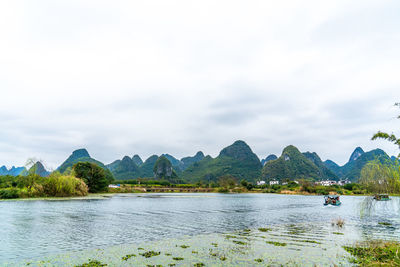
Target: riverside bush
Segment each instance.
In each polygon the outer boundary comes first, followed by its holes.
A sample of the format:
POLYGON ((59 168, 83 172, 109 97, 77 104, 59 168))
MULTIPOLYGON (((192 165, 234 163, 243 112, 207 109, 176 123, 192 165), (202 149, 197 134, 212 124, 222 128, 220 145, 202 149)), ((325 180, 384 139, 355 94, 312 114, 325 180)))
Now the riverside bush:
POLYGON ((18 198, 19 196, 19 190, 16 188, 3 188, 5 189, 0 189, 0 198, 5 199, 9 199, 18 198))
POLYGON ((44 194, 47 196, 59 197, 78 196, 84 196, 88 194, 88 188, 86 184, 82 180, 72 176, 64 176, 58 173, 53 173, 44 181, 43 186, 44 194))

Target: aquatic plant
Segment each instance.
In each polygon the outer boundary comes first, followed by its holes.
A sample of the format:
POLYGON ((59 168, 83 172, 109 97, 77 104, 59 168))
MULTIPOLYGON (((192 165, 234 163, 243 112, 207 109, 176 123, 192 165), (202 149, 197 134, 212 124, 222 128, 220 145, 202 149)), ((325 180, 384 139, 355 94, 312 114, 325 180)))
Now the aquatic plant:
POLYGON ((223 255, 218 258, 222 261, 225 261, 227 259, 225 255, 223 255))
POLYGON ((345 235, 343 233, 337 232, 333 232, 333 234, 338 235, 345 235))
POLYGON ((180 261, 185 259, 181 257, 173 257, 173 260, 180 261))
POLYGON ((126 261, 132 257, 136 257, 136 255, 134 254, 129 254, 124 256, 123 255, 122 260, 126 261))
POLYGON ((201 263, 196 263, 195 262, 194 267, 201 267, 205 266, 205 264, 200 262, 201 263))
POLYGON ((358 264, 362 266, 400 266, 400 242, 388 241, 377 240, 373 241, 369 241, 357 243, 353 246, 344 246, 343 248, 353 256, 356 258, 351 259, 351 262, 358 264))
POLYGON ((171 256, 173 254, 169 253, 165 253, 166 256, 171 256))
POLYGON ((237 238, 237 236, 231 235, 225 235, 225 238, 229 239, 232 238, 237 238))
POLYGON ((378 222, 379 225, 389 226, 393 225, 391 223, 387 222, 378 222))
POLYGON ((181 245, 180 247, 184 249, 189 248, 191 246, 185 245, 181 245))
POLYGON ((331 226, 335 226, 335 225, 341 228, 342 227, 344 226, 345 222, 345 220, 341 218, 336 218, 338 219, 334 219, 331 224, 333 225, 331 226))
POLYGON ((211 243, 211 245, 215 246, 213 247, 218 247, 218 244, 216 243, 211 243))
POLYGON ((234 240, 231 241, 234 243, 240 245, 246 245, 247 243, 242 241, 234 240))
POLYGON ((149 251, 139 254, 140 255, 146 258, 151 258, 149 257, 157 256, 161 254, 161 252, 149 251))
POLYGON ((309 243, 317 244, 321 244, 323 243, 314 240, 310 240, 304 239, 306 240, 297 240, 295 241, 309 243))
POLYGON ((97 260, 89 259, 90 260, 86 263, 81 264, 83 265, 77 265, 74 267, 99 267, 108 266, 107 264, 101 263, 101 262, 97 260))
POLYGON ((263 262, 264 260, 260 258, 256 259, 253 260, 259 263, 263 262))
POLYGON ((198 252, 196 251, 192 251, 192 254, 198 254, 198 252))
POLYGON ((274 241, 266 241, 267 244, 271 244, 275 246, 287 246, 287 243, 283 243, 274 241))
POLYGON ((267 232, 272 230, 269 228, 259 228, 257 229, 261 232, 267 232))

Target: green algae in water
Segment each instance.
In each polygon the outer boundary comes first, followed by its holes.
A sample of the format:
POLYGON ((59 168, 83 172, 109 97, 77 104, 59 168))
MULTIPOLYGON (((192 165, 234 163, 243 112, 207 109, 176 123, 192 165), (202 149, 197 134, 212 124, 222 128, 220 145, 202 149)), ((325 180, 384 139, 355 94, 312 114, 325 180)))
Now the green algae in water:
POLYGON ((173 257, 172 259, 177 261, 181 261, 185 259, 181 257, 173 257))
POLYGON ((264 261, 264 260, 259 258, 257 259, 253 260, 257 262, 260 263, 264 261))
MULTIPOLYGON (((33 260, 31 266, 73 266, 81 264, 89 259, 96 259, 109 266, 119 266, 123 265, 136 266, 171 266, 168 264, 175 264, 181 266, 192 266, 196 263, 202 263, 206 266, 247 266, 269 264, 273 266, 331 266, 335 265, 342 266, 348 266, 348 255, 342 247, 352 235, 347 235, 347 231, 352 232, 350 225, 342 230, 346 233, 346 239, 339 239, 331 238, 332 233, 329 222, 322 225, 317 224, 307 233, 307 237, 322 243, 317 246, 307 246, 305 242, 303 246, 299 246, 299 238, 287 236, 287 226, 274 226, 273 233, 277 235, 273 237, 271 232, 262 233, 266 239, 260 238, 261 234, 257 229, 251 230, 252 234, 244 238, 231 233, 190 236, 177 239, 166 239, 158 241, 146 242, 140 244, 122 245, 107 248, 100 250, 96 249, 57 255, 45 259, 50 261, 43 264, 33 260), (143 253, 139 253, 137 257, 132 256, 126 263, 121 259, 134 251, 138 251, 139 246, 146 249, 143 253), (192 249, 183 249, 178 244, 184 244, 192 249), (225 236, 235 236, 236 240, 229 239, 225 236), (147 253, 152 256, 147 258, 141 254, 147 253), (259 263, 254 259, 262 259, 264 263, 259 263), (266 245, 266 240, 270 240, 270 246, 266 245), (171 258, 181 258, 183 259, 178 261, 171 258), (274 246, 278 244, 287 244, 284 246, 274 246), (219 244, 216 248, 213 244, 219 244), (152 251, 158 256, 155 256, 152 251)), ((4 266, 20 266, 23 264, 12 264, 4 266)))
POLYGON ((339 232, 333 232, 333 234, 338 235, 345 235, 343 233, 339 232))
POLYGON ((313 240, 295 240, 299 242, 310 243, 317 244, 321 244, 323 243, 313 240))
POLYGON ((151 258, 149 257, 157 256, 161 254, 161 252, 149 251, 139 254, 140 255, 146 258, 151 258))
POLYGON ((100 262, 101 261, 89 259, 89 262, 81 264, 82 265, 77 265, 74 267, 103 267, 108 265, 100 262))
POLYGON ((201 263, 196 263, 195 262, 194 267, 201 267, 205 266, 205 264, 200 262, 201 263))
POLYGON ((247 245, 247 243, 242 241, 234 240, 231 241, 234 243, 240 245, 247 245))
POLYGON ((127 254, 129 255, 124 255, 126 256, 122 257, 122 260, 126 261, 132 257, 136 257, 136 255, 134 254, 127 254))
POLYGON ((266 243, 271 244, 275 246, 287 246, 287 243, 285 243, 274 241, 266 241, 266 243))
POLYGON ((218 247, 218 244, 216 243, 211 243, 212 246, 217 247, 218 247))
POLYGON ((185 245, 181 245, 180 247, 184 249, 189 248, 191 246, 185 245))
POLYGON ((388 222, 378 222, 379 225, 387 226, 391 226, 392 224, 388 222))
POLYGON ((259 228, 257 229, 261 232, 267 232, 273 230, 269 228, 259 228))

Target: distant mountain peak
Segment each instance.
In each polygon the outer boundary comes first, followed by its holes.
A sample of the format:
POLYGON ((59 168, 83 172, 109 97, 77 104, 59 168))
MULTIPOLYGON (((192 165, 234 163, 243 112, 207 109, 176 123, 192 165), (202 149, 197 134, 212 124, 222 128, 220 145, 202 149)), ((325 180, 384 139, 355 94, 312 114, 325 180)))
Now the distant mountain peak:
POLYGON ((255 159, 256 157, 259 163, 259 161, 258 157, 253 153, 251 149, 245 142, 241 140, 237 140, 231 145, 222 149, 219 155, 220 156, 227 156, 235 159, 242 160, 248 159, 250 157, 255 159))
POLYGON ((350 157, 349 159, 349 163, 350 162, 357 160, 361 155, 365 153, 361 147, 357 147, 353 152, 350 157))
POLYGON ((139 155, 135 154, 132 158, 132 159, 137 166, 139 166, 143 164, 143 161, 139 155))
POLYGON ((74 151, 73 151, 71 156, 74 158, 82 158, 86 157, 90 158, 90 156, 87 150, 83 148, 79 149, 78 149, 74 151))
POLYGON ((202 151, 198 151, 195 155, 194 157, 199 157, 204 158, 204 153, 202 151))

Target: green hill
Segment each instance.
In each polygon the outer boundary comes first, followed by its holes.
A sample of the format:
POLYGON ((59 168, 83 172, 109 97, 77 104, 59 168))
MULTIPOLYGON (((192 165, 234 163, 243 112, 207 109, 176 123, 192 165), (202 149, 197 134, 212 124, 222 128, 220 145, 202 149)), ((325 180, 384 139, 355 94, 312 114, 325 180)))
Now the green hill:
POLYGON ((140 177, 147 178, 154 177, 153 169, 156 162, 159 157, 156 155, 152 155, 139 167, 140 177))
MULTIPOLYGON (((262 178, 269 180, 274 179, 278 180, 289 179, 306 179, 319 180, 327 177, 324 176, 324 172, 315 164, 298 150, 295 146, 291 145, 283 149, 282 155, 278 159, 267 162, 264 166, 262 170, 262 178)), ((315 155, 310 155, 310 157, 316 159, 315 155)), ((317 156, 319 160, 320 161, 319 157, 317 156)))
POLYGON ((64 173, 68 168, 72 168, 72 167, 75 163, 82 162, 89 162, 94 163, 98 165, 103 168, 105 168, 105 165, 99 161, 95 160, 96 159, 91 158, 87 150, 85 149, 79 149, 72 152, 72 153, 57 169, 60 173, 64 173))
POLYGON ((193 182, 201 181, 208 182, 217 181, 220 176, 227 175, 231 175, 235 177, 239 180, 243 179, 254 182, 260 177, 261 171, 261 164, 258 158, 244 141, 236 141, 231 145, 223 149, 220 153, 218 157, 214 158, 208 156, 188 167, 181 175, 185 180, 193 182))
POLYGON ((338 177, 335 173, 325 166, 325 165, 320 158, 317 153, 313 152, 314 153, 308 152, 304 152, 306 153, 302 153, 305 157, 312 161, 318 168, 320 171, 320 175, 323 179, 324 178, 331 180, 337 180, 338 178, 338 177))
POLYGON ((111 166, 109 165, 107 166, 111 171, 116 179, 121 180, 127 179, 131 179, 139 177, 139 168, 130 157, 126 156, 121 160, 116 162, 113 162, 111 166))
POLYGON ((378 149, 373 150, 368 152, 365 152, 358 156, 354 159, 354 157, 351 157, 348 163, 346 163, 342 168, 341 166, 341 171, 344 179, 348 179, 352 181, 358 181, 358 180, 360 176, 361 170, 367 163, 371 161, 378 160, 382 163, 385 164, 391 164, 392 162, 390 158, 383 150, 379 149, 378 149))
POLYGON ((142 165, 143 163, 143 162, 139 155, 135 154, 132 158, 133 162, 138 166, 142 165))
POLYGON ((185 157, 181 159, 181 161, 183 164, 183 165, 182 169, 184 170, 188 168, 190 166, 197 162, 201 161, 205 157, 203 153, 204 152, 199 151, 192 157, 185 157))
POLYGON ((91 157, 86 149, 79 149, 72 152, 72 154, 56 169, 61 173, 63 173, 71 171, 73 165, 74 165, 79 162, 88 162, 93 163, 99 166, 105 170, 106 172, 107 179, 111 182, 114 178, 113 174, 111 172, 103 163, 92 158, 91 157))

